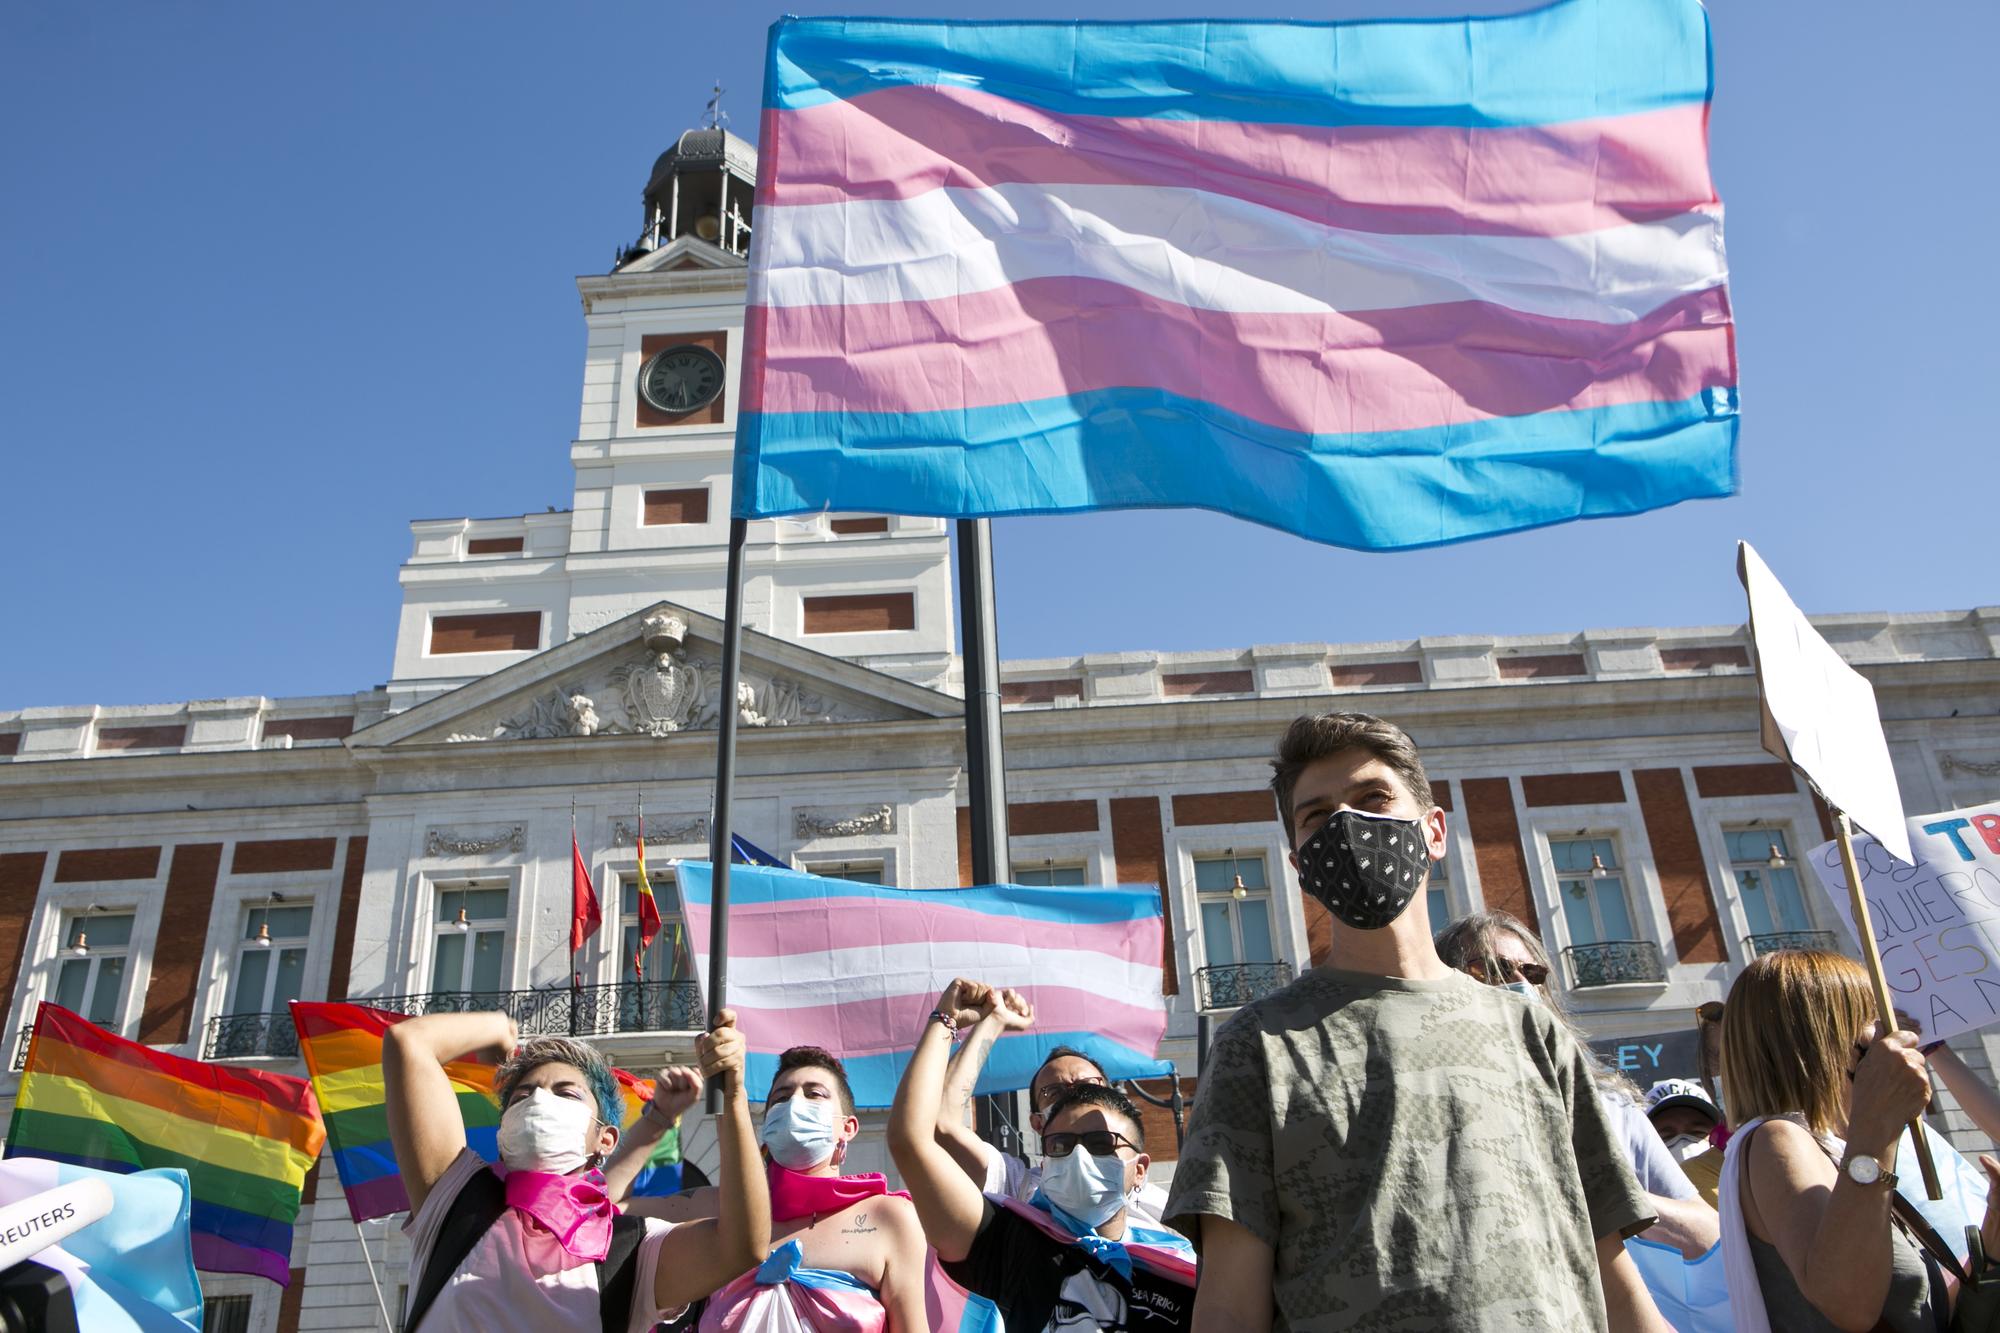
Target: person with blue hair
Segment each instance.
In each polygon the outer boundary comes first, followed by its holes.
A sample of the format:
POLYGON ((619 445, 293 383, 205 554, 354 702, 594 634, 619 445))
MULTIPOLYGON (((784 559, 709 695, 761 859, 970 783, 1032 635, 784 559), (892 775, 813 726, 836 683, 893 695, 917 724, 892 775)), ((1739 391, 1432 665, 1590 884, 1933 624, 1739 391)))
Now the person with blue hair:
POLYGON ((432 1014, 397 1023, 382 1038, 388 1131, 412 1212, 403 1228, 414 1246, 403 1328, 414 1333, 503 1333, 559 1327, 639 1333, 764 1261, 770 1245, 770 1209, 742 1078, 745 1045, 728 1010, 714 1029, 696 1041, 703 1077, 722 1087, 724 1108, 716 1120, 721 1160, 715 1216, 681 1223, 623 1215, 608 1196, 601 1167, 620 1139, 623 1099, 609 1062, 585 1043, 559 1036, 520 1041, 514 1020, 501 1013, 432 1014), (502 1111, 497 1137, 500 1162, 491 1165, 469 1148, 455 1088, 443 1066, 470 1055, 500 1060, 493 1086, 502 1111))

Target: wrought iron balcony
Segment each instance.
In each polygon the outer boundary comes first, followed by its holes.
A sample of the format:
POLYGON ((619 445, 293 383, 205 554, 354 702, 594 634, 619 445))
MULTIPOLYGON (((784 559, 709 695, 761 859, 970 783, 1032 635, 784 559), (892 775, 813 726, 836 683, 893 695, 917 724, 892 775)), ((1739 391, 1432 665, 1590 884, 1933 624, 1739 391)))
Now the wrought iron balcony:
POLYGON ((34 1031, 33 1024, 20 1029, 18 1035, 18 1042, 12 1066, 13 1072, 19 1072, 25 1069, 28 1057, 30 1041, 34 1031))
POLYGON ((1663 983, 1667 978, 1659 947, 1653 941, 1610 941, 1601 943, 1571 946, 1563 950, 1568 965, 1572 988, 1578 989, 1628 983, 1663 983))
POLYGON ((222 1015, 209 1019, 205 1029, 202 1059, 214 1059, 264 1057, 273 1058, 296 1058, 299 1053, 296 1029, 289 1011, 283 1012, 222 1015))
POLYGON ((1768 953, 1784 950, 1804 950, 1837 951, 1838 947, 1834 931, 1794 930, 1747 935, 1743 940, 1752 958, 1768 953))
POLYGON ((512 991, 448 992, 352 998, 354 1003, 403 1014, 499 1011, 514 1019, 521 1035, 601 1036, 624 1032, 667 1031, 698 1031, 706 1028, 706 1005, 699 984, 693 981, 629 982, 576 988, 554 987, 512 991))
POLYGON ((1199 1009, 1204 1011, 1234 1009, 1274 993, 1293 981, 1293 969, 1289 962, 1214 965, 1198 968, 1195 973, 1199 1009))

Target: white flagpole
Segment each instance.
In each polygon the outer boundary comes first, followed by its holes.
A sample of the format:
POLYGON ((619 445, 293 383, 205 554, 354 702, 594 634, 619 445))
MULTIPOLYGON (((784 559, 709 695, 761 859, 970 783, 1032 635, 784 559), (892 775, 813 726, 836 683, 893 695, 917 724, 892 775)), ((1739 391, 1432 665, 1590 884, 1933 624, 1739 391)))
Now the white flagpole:
POLYGON ((369 1253, 367 1238, 359 1222, 353 1223, 361 1247, 364 1259, 382 1318, 384 1333, 392 1333, 396 1326, 388 1311, 382 1289, 369 1253))

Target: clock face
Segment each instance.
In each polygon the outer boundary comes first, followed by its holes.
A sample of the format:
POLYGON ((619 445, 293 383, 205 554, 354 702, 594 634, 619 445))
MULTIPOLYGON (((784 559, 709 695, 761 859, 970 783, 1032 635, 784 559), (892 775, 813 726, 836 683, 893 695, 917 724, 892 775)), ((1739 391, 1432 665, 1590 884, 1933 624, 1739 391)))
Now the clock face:
POLYGON ((685 414, 706 406, 717 398, 723 387, 724 368, 721 359, 705 348, 689 344, 665 348, 645 363, 639 379, 640 394, 650 406, 663 413, 685 414))

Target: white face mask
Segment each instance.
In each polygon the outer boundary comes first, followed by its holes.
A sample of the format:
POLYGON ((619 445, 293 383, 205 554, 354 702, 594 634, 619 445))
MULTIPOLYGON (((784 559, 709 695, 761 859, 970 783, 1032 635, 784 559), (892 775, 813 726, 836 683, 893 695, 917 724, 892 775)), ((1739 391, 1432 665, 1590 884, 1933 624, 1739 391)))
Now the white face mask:
POLYGON ((1700 1155, 1708 1150, 1710 1146, 1707 1136, 1691 1133, 1684 1133, 1665 1140, 1665 1146, 1677 1162, 1684 1163, 1700 1155))
POLYGON ((497 1142, 503 1164, 512 1171, 540 1171, 566 1175, 580 1169, 595 1154, 588 1138, 598 1122, 592 1104, 558 1095, 546 1088, 535 1087, 505 1110, 498 1129, 497 1142))
POLYGON ((1126 1203, 1124 1160, 1115 1153, 1104 1157, 1094 1156, 1078 1145, 1067 1156, 1048 1158, 1039 1184, 1042 1193, 1056 1208, 1095 1229, 1120 1211, 1126 1203))
POLYGON ((792 1171, 808 1171, 831 1161, 839 1142, 829 1101, 795 1096, 767 1107, 760 1139, 777 1164, 792 1171))

